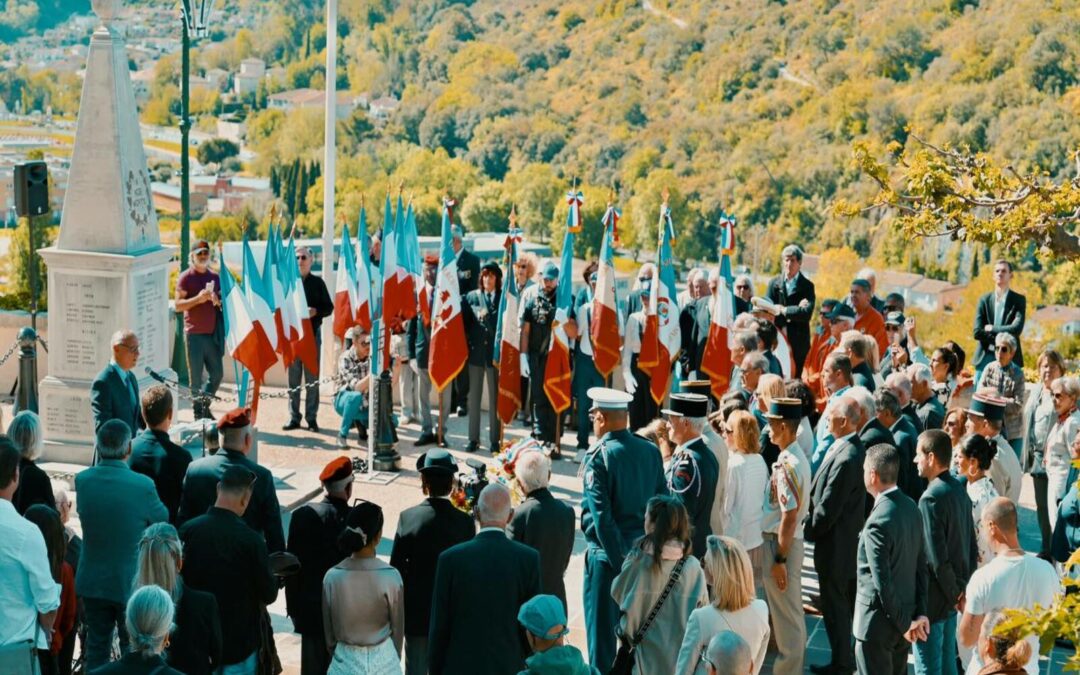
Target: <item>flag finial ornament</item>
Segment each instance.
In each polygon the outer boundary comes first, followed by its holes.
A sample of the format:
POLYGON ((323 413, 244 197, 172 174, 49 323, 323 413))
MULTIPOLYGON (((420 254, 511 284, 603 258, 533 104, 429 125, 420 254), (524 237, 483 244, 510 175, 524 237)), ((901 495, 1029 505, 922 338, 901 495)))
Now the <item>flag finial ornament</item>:
POLYGON ((572 179, 571 187, 566 196, 566 202, 568 206, 568 211, 566 223, 567 231, 575 234, 581 232, 582 221, 581 208, 584 202, 584 195, 577 187, 578 180, 576 176, 572 179))

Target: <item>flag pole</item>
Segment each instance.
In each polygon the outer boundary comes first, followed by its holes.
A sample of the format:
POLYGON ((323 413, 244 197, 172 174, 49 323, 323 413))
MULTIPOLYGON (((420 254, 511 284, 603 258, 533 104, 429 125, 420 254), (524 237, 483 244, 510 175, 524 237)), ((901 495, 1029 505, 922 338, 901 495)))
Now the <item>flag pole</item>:
POLYGON ((439 420, 438 427, 438 431, 437 444, 445 444, 444 437, 445 430, 444 423, 443 405, 445 393, 445 389, 440 391, 439 390, 438 401, 439 420))

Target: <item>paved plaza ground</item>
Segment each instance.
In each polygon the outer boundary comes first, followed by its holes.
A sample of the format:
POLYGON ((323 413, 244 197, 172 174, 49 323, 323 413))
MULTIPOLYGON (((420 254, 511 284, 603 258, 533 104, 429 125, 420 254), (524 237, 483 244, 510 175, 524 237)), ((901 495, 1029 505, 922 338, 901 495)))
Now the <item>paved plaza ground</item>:
MULTIPOLYGON (((349 437, 350 448, 344 451, 336 447, 336 435, 340 418, 333 410, 330 395, 322 396, 319 419, 321 431, 316 434, 305 429, 285 432, 280 428, 288 419, 287 402, 281 398, 263 399, 258 410, 258 461, 272 470, 278 480, 278 492, 287 534, 290 512, 321 493, 317 475, 328 461, 342 454, 366 457, 366 449, 359 448, 355 431, 349 437)), ((380 557, 388 559, 399 514, 422 499, 419 476, 415 470, 416 458, 424 449, 412 445, 420 433, 416 423, 399 426, 398 452, 402 455, 402 470, 394 475, 380 474, 371 479, 359 475, 352 494, 377 503, 383 508, 386 520, 384 537, 378 548, 380 557)), ((579 529, 566 578, 566 585, 571 612, 569 642, 585 650, 585 632, 581 598, 584 562, 584 539, 579 529)), ((563 430, 563 460, 554 462, 551 486, 553 494, 580 509, 581 481, 576 475, 578 464, 574 461, 576 438, 573 430, 563 430)), ((278 650, 287 675, 299 674, 300 642, 286 613, 284 591, 270 608, 278 650)), ((470 454, 464 451, 467 444, 467 419, 452 415, 448 421, 446 437, 451 450, 463 469, 465 457, 477 457, 491 463, 491 453, 470 454)), ((1023 546, 1029 550, 1038 550, 1038 533, 1034 511, 1034 498, 1029 481, 1025 480, 1022 497, 1021 530, 1023 546)), ((827 639, 820 618, 808 613, 806 618, 808 630, 807 664, 829 662, 827 639)), ((804 596, 807 600, 818 591, 809 551, 803 575, 804 596)), ((1067 651, 1056 649, 1049 668, 1044 660, 1043 673, 1060 673, 1067 651)), ((507 437, 524 437, 529 430, 516 421, 506 431, 507 437)), ((45 469, 55 474, 71 467, 45 464, 45 469)), ((179 422, 191 421, 191 410, 180 410, 179 422)), ((214 413, 218 415, 229 407, 225 404, 215 404, 214 413)), ((770 673, 771 654, 762 673, 770 673)), ((272 394, 281 390, 263 389, 264 394, 272 394)), ((78 529, 77 514, 73 513, 73 525, 78 529)), ((10 419, 10 410, 5 410, 5 419, 10 419)), ((486 430, 482 428, 481 439, 486 438, 486 430)))

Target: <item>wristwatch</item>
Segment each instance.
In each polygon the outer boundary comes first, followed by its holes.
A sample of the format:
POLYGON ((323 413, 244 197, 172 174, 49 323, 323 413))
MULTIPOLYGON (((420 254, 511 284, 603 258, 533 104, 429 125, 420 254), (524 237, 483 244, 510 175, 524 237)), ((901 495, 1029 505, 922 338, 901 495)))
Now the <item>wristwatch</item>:
POLYGON ((787 557, 780 554, 780 553, 774 554, 774 564, 786 564, 787 560, 787 557))

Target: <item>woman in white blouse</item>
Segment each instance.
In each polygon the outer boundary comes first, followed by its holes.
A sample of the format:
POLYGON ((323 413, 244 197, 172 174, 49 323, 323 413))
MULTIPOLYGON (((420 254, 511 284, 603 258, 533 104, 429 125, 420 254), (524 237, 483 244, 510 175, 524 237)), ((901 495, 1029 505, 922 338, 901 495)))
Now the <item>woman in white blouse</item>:
POLYGON ((1058 505, 1068 489, 1068 475, 1074 457, 1070 448, 1072 441, 1080 430, 1080 414, 1077 409, 1077 402, 1080 395, 1080 382, 1075 377, 1065 376, 1052 381, 1050 389, 1053 399, 1056 419, 1047 436, 1043 458, 1048 481, 1047 507, 1052 523, 1056 518, 1058 505))
POLYGON ((768 476, 768 468, 760 454, 759 437, 759 426, 753 414, 741 410, 732 412, 722 429, 724 439, 730 451, 727 486, 724 492, 723 517, 723 531, 740 542, 750 558, 754 575, 754 587, 759 589, 762 581, 758 572, 761 567, 762 543, 761 523, 768 476))
POLYGON ((745 640, 753 657, 753 675, 757 675, 762 670, 770 634, 768 608, 765 601, 755 598, 750 559, 739 541, 731 537, 711 535, 707 541, 707 550, 704 560, 705 575, 712 589, 713 597, 711 604, 694 610, 690 615, 679 652, 675 675, 706 675, 707 666, 702 656, 712 638, 721 631, 730 630, 745 640))

